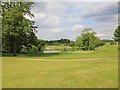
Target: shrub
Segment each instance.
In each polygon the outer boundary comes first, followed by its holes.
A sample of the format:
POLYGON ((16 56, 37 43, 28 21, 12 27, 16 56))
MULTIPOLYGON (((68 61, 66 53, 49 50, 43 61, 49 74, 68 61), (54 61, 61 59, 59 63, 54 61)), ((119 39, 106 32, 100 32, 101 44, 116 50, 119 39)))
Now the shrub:
POLYGON ((39 52, 38 48, 34 45, 31 45, 31 49, 30 47, 29 50, 28 54, 38 54, 39 52))
POLYGON ((22 45, 22 48, 20 52, 22 54, 30 54, 28 55, 34 54, 38 54, 39 52, 38 48, 34 45, 30 44, 26 46, 22 45))
POLYGON ((29 47, 27 47, 23 45, 22 44, 22 48, 20 52, 22 54, 27 54, 28 53, 28 49, 27 48, 29 47))

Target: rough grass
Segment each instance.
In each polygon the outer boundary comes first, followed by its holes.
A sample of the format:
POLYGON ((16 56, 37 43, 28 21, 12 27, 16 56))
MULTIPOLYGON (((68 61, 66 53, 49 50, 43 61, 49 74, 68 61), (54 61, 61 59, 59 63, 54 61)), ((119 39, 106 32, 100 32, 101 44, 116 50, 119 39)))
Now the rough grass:
POLYGON ((54 45, 56 46, 47 46, 46 45, 45 50, 51 51, 49 50, 54 50, 63 51, 65 49, 71 49, 73 47, 62 45, 58 46, 54 45))
POLYGON ((34 56, 20 56, 22 55, 15 57, 3 57, 3 88, 113 88, 118 87, 118 56, 117 45, 106 45, 102 47, 101 47, 94 51, 90 52, 91 51, 86 52, 82 51, 83 52, 65 53, 61 53, 53 55, 41 55, 36 57, 34 56), (44 59, 51 60, 53 61, 49 61, 29 60, 17 60, 20 59, 24 59, 34 58, 39 59, 44 59), (96 60, 81 60, 75 61, 75 60, 72 59, 83 59, 86 58, 102 58, 104 59, 96 60), (73 60, 64 62, 65 61, 60 61, 54 62, 53 60, 73 60))

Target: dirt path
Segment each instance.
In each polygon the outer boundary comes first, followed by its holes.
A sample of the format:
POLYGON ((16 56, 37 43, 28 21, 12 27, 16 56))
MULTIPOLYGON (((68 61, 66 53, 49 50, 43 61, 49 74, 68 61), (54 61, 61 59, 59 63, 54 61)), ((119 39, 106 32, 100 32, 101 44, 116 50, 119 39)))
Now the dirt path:
POLYGON ((84 61, 88 60, 86 61, 91 60, 89 61, 98 60, 102 60, 104 58, 90 58, 78 59, 60 59, 56 60, 52 59, 48 59, 36 58, 23 58, 19 59, 16 60, 26 60, 39 61, 83 61, 84 59, 84 61))

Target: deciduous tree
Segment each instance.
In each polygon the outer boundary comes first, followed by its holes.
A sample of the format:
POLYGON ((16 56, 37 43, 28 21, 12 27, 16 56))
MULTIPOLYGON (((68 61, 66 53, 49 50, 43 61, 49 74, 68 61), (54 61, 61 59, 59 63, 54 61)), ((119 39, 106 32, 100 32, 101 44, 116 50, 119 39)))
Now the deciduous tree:
POLYGON ((36 38, 35 34, 34 33, 36 26, 34 26, 34 22, 28 19, 26 19, 25 15, 27 15, 31 17, 35 16, 30 12, 30 8, 33 3, 34 2, 3 2, 1 3, 2 11, 2 28, 3 48, 7 50, 8 50, 8 51, 13 53, 13 55, 17 55, 17 52, 22 44, 32 43, 31 42, 30 38, 31 39, 36 38))
POLYGON ((96 32, 95 32, 90 28, 85 28, 82 32, 82 34, 81 35, 77 37, 76 41, 77 45, 78 46, 84 50, 93 50, 97 47, 102 45, 102 41, 97 37, 95 36, 96 32))
POLYGON ((116 30, 115 28, 114 36, 114 40, 120 43, 120 26, 117 26, 116 30))

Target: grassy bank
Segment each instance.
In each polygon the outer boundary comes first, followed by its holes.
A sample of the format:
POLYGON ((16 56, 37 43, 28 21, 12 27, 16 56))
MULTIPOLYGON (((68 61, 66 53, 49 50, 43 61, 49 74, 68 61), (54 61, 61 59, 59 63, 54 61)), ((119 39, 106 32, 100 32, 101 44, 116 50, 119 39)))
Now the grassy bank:
POLYGON ((118 56, 117 45, 106 45, 102 47, 100 47, 94 51, 90 51, 84 52, 86 51, 74 52, 63 52, 56 54, 46 54, 38 56, 28 56, 20 55, 16 57, 3 57, 3 88, 100 88, 109 87, 113 88, 118 86, 118 82, 117 84, 118 78, 118 56), (93 59, 98 58, 100 58, 101 59, 91 60, 93 57, 93 59), (77 60, 79 59, 84 59, 82 60, 77 60), (28 60, 28 59, 32 59, 33 60, 28 60), (68 60, 69 61, 64 61, 64 60, 68 60))

